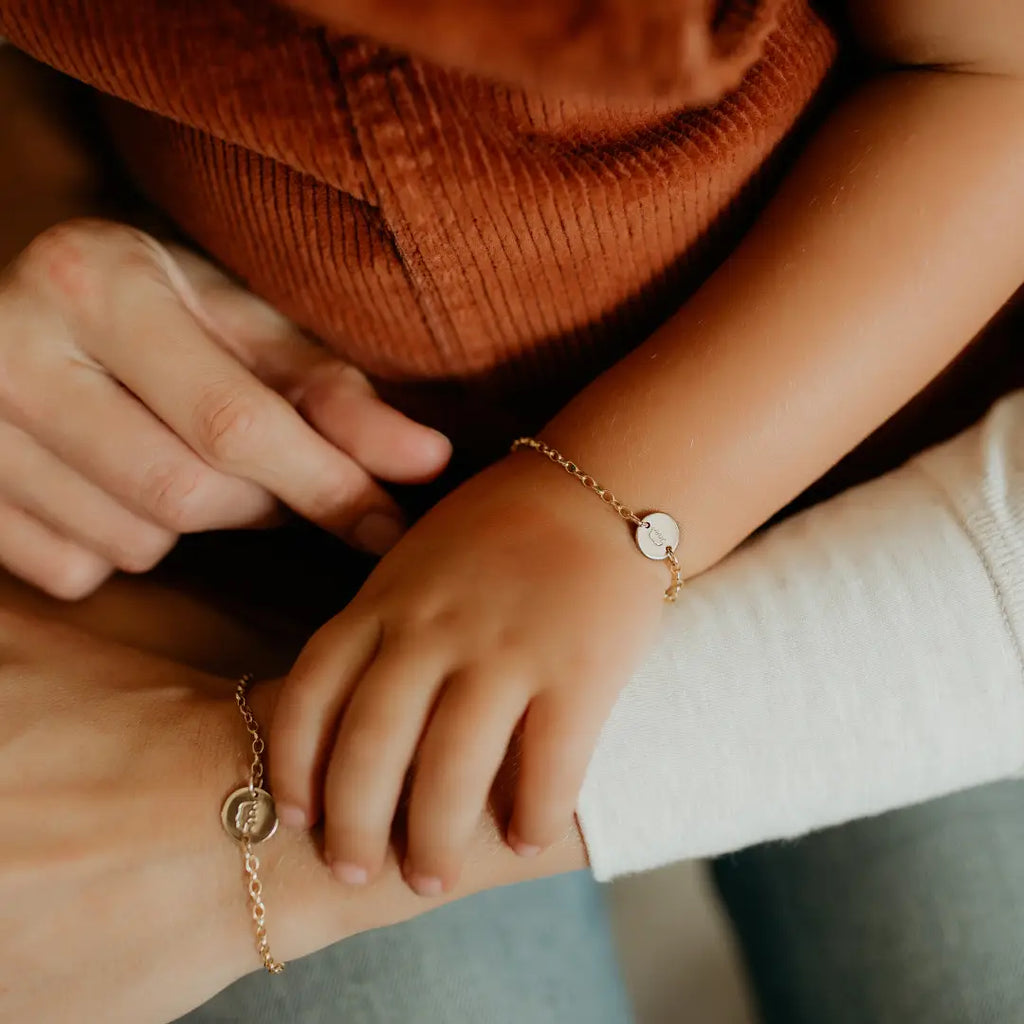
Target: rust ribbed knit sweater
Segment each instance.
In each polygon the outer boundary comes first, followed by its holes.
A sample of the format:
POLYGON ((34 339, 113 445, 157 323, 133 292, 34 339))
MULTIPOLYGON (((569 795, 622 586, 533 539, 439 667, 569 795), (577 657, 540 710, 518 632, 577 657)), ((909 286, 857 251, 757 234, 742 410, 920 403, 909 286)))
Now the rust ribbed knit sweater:
POLYGON ((806 0, 344 0, 302 0, 302 12, 257 0, 0 0, 0 33, 33 55, 110 95, 109 122, 122 157, 142 188, 192 238, 251 287, 375 378, 389 398, 487 456, 519 430, 530 429, 673 312, 737 238, 763 199, 769 161, 812 99, 834 58, 834 37, 806 0))

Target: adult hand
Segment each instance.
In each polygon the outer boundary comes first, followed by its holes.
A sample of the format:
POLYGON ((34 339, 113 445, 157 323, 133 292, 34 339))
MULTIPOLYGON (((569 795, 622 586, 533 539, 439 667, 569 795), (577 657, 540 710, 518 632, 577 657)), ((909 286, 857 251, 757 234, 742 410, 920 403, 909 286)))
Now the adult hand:
POLYGON ((212 678, 60 626, 0 609, 0 811, 7 825, 0 840, 0 1024, 95 1021, 154 1022, 175 1018, 254 966, 238 850, 219 829, 217 814, 222 795, 244 779, 242 721, 232 722, 227 701, 214 699, 212 678))
MULTIPOLYGON (((226 794, 246 780, 250 758, 244 726, 232 696, 232 683, 76 630, 9 610, 0 575, 0 908, 0 1024, 92 1022, 143 1024, 174 1019, 259 965, 239 848, 222 832, 217 813, 226 794)), ((309 834, 284 829, 260 850, 271 949, 280 959, 292 960, 356 932, 398 922, 430 907, 404 887, 395 859, 374 885, 350 892, 334 882, 309 834)), ((472 860, 457 895, 582 866, 582 845, 575 835, 549 853, 527 862, 505 850, 492 820, 480 822, 472 860)), ((271 682, 252 690, 251 703, 264 729, 271 718, 277 687, 271 682)), ((168 611, 171 634, 183 625, 168 611)))
POLYGON ((165 247, 140 231, 103 220, 66 221, 37 237, 0 280, 0 564, 55 596, 72 599, 91 593, 113 570, 146 571, 159 561, 182 533, 263 525, 273 520, 278 502, 363 549, 383 554, 402 531, 401 513, 375 479, 409 483, 428 480, 442 470, 451 451, 446 438, 380 402, 364 375, 312 343, 286 319, 193 253, 165 247))

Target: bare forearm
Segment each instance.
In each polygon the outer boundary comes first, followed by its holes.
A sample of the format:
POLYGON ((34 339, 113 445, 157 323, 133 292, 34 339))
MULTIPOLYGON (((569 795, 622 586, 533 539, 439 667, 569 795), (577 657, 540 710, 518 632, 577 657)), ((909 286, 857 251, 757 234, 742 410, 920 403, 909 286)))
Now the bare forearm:
MULTIPOLYGON (((218 811, 225 794, 245 779, 249 764, 243 723, 232 698, 233 683, 63 625, 58 610, 42 619, 26 611, 22 590, 7 588, 0 573, 0 703, 0 802, 9 837, 0 847, 0 889, 8 928, 0 929, 0 1022, 56 1020, 161 1021, 176 1018, 258 964, 239 850, 220 829, 218 811), (48 813, 59 793, 60 813, 48 813)), ((272 950, 289 960, 361 930, 391 924, 432 906, 409 893, 392 864, 373 885, 355 889, 344 888, 324 867, 316 844, 307 834, 282 830, 260 853, 272 950)), ((456 895, 582 864, 580 840, 569 840, 532 861, 522 861, 504 847, 489 821, 481 821, 464 885, 456 895)), ((269 683, 255 688, 251 700, 264 727, 269 721, 276 688, 269 683)), ((170 604, 166 631, 172 635, 188 624, 170 604)), ((225 643, 241 647, 238 636, 227 633, 225 643)), ((121 618, 131 632, 131 608, 121 618)))
MULTIPOLYGON (((248 628, 212 607, 138 579, 114 578, 85 603, 69 604, 41 597, 0 571, 0 612, 20 615, 17 633, 25 633, 28 621, 39 634, 37 648, 54 658, 75 657, 73 644, 125 645, 104 648, 116 667, 106 675, 116 677, 131 647, 192 664, 204 672, 239 673, 289 659, 248 628), (77 632, 50 634, 45 623, 71 625, 77 632)), ((436 903, 413 895, 402 879, 394 854, 378 881, 366 888, 347 889, 326 869, 317 841, 306 833, 283 831, 260 852, 266 865, 267 899, 276 952, 289 960, 359 931, 416 916, 436 903)), ((243 778, 248 764, 242 722, 231 698, 231 678, 204 677, 214 698, 201 704, 201 724, 185 734, 197 737, 192 755, 179 761, 179 785, 194 795, 194 805, 210 809, 197 815, 201 823, 192 852, 203 856, 210 897, 222 908, 215 937, 221 985, 227 972, 256 967, 240 877, 238 853, 217 825, 216 811, 227 792, 243 778)), ((493 809, 481 819, 461 884, 445 901, 493 887, 586 866, 586 856, 578 832, 574 830, 560 843, 535 859, 522 859, 509 850, 498 824, 511 802, 511 779, 505 774, 495 788, 493 809)), ((130 663, 126 674, 156 687, 162 682, 193 684, 198 677, 182 664, 159 661, 141 671, 130 663)), ((254 688, 250 700, 264 730, 271 721, 280 682, 271 680, 254 688)), ((54 677, 64 682, 68 671, 61 669, 54 677)), ((0 642, 9 640, 0 622, 0 642)), ((208 910, 199 904, 196 915, 207 915, 208 910)))
POLYGON ((648 342, 575 399, 549 426, 545 436, 636 506, 676 510, 686 529, 682 554, 687 574, 713 564, 844 455, 928 382, 958 353, 1024 279, 1024 82, 1010 78, 919 71, 883 75, 868 85, 823 127, 749 237, 681 312, 648 342))

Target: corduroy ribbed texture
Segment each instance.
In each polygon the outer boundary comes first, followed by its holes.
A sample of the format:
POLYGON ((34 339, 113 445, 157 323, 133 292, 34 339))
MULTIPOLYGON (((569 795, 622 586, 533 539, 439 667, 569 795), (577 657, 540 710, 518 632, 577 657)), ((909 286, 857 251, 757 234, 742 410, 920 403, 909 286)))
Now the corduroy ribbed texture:
MULTIPOLYGON (((487 456, 513 434, 533 427, 672 313, 737 238, 763 199, 766 166, 820 86, 835 54, 834 36, 805 0, 739 0, 711 5, 693 0, 604 0, 574 34, 566 0, 513 16, 501 0, 460 4, 473 12, 462 36, 433 40, 426 32, 414 58, 369 40, 374 30, 395 33, 397 0, 378 5, 346 0, 305 3, 362 33, 345 36, 261 0, 0 0, 0 31, 33 55, 114 97, 109 117, 120 151, 141 186, 190 236, 258 292, 373 376, 392 400, 487 456), (500 59, 491 60, 478 13, 487 6, 510 40, 500 59), (561 72, 546 75, 527 44, 542 35, 552 59, 572 53, 561 72), (493 79, 430 61, 433 54, 494 71, 493 79), (736 82, 754 59, 738 87, 710 108, 686 106, 736 82), (653 39, 649 72, 635 50, 645 35, 653 39), (633 26, 620 47, 608 25, 633 26), (680 49, 674 76, 664 40, 680 49), (593 91, 600 80, 619 83, 604 96, 593 91), (522 51, 520 84, 510 56, 522 51)), ((459 0, 429 0, 416 8, 426 17, 455 25, 459 0)))

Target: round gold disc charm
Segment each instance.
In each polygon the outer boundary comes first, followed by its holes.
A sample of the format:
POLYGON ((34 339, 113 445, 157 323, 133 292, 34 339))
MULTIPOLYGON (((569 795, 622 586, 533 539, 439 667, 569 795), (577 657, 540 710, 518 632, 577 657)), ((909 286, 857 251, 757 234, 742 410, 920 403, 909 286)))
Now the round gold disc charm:
POLYGON ((240 843, 247 835, 251 843, 256 844, 262 843, 272 837, 276 831, 278 823, 273 797, 265 790, 257 787, 252 793, 246 785, 234 791, 228 796, 223 805, 221 815, 223 827, 229 836, 240 843))
POLYGON ((671 516, 663 512, 652 512, 643 517, 643 521, 636 529, 636 542, 642 554, 653 560, 665 560, 668 556, 668 549, 678 550, 680 535, 679 526, 671 516))

